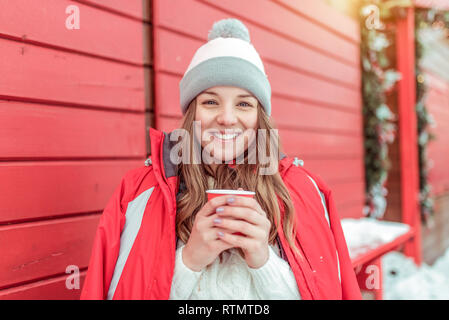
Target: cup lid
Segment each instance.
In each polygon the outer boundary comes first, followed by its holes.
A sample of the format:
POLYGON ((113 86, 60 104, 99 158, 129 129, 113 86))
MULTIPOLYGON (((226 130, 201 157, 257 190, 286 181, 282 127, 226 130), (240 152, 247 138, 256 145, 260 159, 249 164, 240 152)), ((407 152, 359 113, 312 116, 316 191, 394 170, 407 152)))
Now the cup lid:
POLYGON ((224 189, 209 189, 211 190, 206 190, 206 193, 215 194, 223 194, 240 195, 255 195, 255 192, 251 191, 238 190, 224 189))

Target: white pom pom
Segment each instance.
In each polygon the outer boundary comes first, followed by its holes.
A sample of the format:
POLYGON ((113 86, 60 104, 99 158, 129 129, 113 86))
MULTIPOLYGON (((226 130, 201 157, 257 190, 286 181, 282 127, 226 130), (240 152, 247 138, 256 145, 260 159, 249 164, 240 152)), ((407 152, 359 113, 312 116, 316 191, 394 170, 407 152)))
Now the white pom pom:
POLYGON ((223 19, 217 22, 215 22, 211 30, 209 31, 208 40, 209 41, 219 37, 228 38, 238 38, 250 42, 249 32, 245 25, 239 20, 234 18, 227 19, 223 19))

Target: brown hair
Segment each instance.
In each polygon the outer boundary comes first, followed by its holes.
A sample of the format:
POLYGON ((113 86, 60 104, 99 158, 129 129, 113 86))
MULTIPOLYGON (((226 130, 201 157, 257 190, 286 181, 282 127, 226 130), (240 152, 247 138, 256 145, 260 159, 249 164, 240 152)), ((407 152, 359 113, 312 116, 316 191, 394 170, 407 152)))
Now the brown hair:
MULTIPOLYGON (((214 188, 219 189, 242 189, 256 192, 255 198, 263 210, 267 213, 267 217, 271 223, 271 228, 268 240, 270 244, 275 244, 277 233, 277 226, 281 220, 281 205, 284 210, 283 228, 286 239, 293 250, 298 252, 295 242, 296 231, 295 224, 295 210, 289 193, 278 171, 270 175, 260 175, 259 171, 262 167, 259 161, 248 163, 248 149, 245 153, 244 163, 238 164, 233 168, 225 164, 218 165, 215 174, 210 170, 206 164, 196 164, 190 159, 189 165, 181 162, 178 166, 180 177, 184 181, 186 189, 177 200, 176 231, 177 236, 186 244, 189 238, 196 214, 207 202, 206 190, 209 189, 207 175, 214 175, 214 188)), ((258 102, 258 129, 266 129, 267 149, 262 148, 258 145, 257 152, 268 149, 269 163, 278 163, 278 153, 269 151, 271 147, 279 151, 279 136, 270 139, 273 127, 263 108, 258 102), (271 141, 275 141, 276 145, 269 145, 271 141)), ((189 105, 180 127, 190 133, 190 155, 193 155, 193 131, 193 124, 196 112, 196 98, 189 105)), ((243 257, 243 253, 239 247, 239 252, 243 257)))

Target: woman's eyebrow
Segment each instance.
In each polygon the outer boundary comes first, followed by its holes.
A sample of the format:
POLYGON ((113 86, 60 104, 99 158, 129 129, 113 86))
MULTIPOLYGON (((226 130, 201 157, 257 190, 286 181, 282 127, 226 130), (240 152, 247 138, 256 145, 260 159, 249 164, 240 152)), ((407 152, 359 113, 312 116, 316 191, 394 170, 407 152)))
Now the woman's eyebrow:
MULTIPOLYGON (((214 92, 210 91, 207 91, 202 93, 209 94, 213 95, 218 96, 218 94, 214 92)), ((238 97, 254 97, 253 95, 245 94, 241 95, 236 96, 238 97)))

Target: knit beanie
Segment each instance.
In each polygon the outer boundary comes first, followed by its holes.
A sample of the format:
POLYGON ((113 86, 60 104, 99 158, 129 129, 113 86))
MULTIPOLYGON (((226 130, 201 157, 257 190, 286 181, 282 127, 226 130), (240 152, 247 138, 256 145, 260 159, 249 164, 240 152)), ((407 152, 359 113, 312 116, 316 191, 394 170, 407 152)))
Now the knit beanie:
POLYGON ((179 85, 180 89, 180 106, 184 115, 189 105, 194 98, 203 91, 214 86, 236 86, 247 90, 256 97, 269 117, 271 114, 271 87, 266 74, 263 63, 258 53, 250 41, 249 31, 243 23, 237 19, 231 18, 215 22, 208 35, 208 42, 202 45, 195 53, 179 85))

